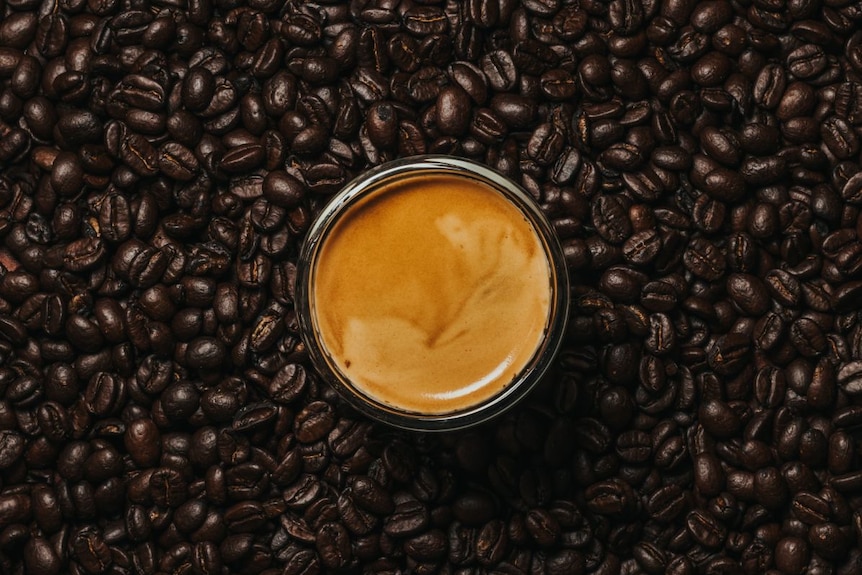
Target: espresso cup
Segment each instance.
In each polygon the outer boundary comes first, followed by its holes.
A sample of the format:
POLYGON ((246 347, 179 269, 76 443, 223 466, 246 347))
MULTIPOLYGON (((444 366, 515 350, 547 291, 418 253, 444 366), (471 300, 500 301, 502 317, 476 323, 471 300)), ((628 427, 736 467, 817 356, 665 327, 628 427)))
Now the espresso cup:
POLYGON ((314 365, 342 396, 359 411, 391 425, 414 430, 452 430, 479 424, 510 408, 539 382, 561 344, 568 312, 569 284, 562 250, 552 228, 531 196, 515 183, 479 163, 448 156, 419 156, 386 163, 356 178, 332 198, 312 224, 301 250, 297 271, 296 300, 301 332, 314 365))

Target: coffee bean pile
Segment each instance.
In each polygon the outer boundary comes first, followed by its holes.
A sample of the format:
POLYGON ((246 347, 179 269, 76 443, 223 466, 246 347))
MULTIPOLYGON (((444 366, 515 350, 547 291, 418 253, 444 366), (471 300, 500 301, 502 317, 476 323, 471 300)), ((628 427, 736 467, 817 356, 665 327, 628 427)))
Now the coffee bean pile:
POLYGON ((410 573, 421 574, 848 574, 862 571, 862 173, 862 3, 850 0, 353 0, 0 0, 0 573, 33 575, 410 573), (310 222, 328 198, 354 176, 391 158, 439 152, 476 159, 515 179, 537 199, 561 238, 574 286, 568 336, 552 372, 529 400, 494 423, 451 435, 408 434, 370 423, 342 404, 309 363, 294 311, 295 256, 310 222))

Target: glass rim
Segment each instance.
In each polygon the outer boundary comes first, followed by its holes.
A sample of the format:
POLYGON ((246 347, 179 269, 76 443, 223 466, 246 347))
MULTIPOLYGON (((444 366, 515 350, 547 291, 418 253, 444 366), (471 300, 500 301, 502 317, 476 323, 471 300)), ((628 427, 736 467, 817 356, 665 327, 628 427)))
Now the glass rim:
POLYGON ((452 431, 477 425, 497 416, 515 405, 536 386, 548 369, 561 345, 567 320, 569 303, 569 279, 562 247, 554 230, 535 200, 521 186, 489 167, 467 159, 443 155, 420 155, 395 160, 377 166, 354 178, 330 199, 309 227, 301 247, 297 264, 295 303, 300 330, 311 360, 320 375, 353 407, 365 415, 392 426, 413 431, 452 431), (356 202, 395 178, 417 174, 424 172, 436 172, 468 177, 481 181, 500 193, 522 212, 536 232, 545 250, 550 271, 552 292, 544 336, 529 361, 513 380, 490 398, 460 410, 437 414, 426 414, 400 409, 371 397, 356 386, 337 367, 319 338, 312 307, 311 288, 321 246, 337 221, 356 202))

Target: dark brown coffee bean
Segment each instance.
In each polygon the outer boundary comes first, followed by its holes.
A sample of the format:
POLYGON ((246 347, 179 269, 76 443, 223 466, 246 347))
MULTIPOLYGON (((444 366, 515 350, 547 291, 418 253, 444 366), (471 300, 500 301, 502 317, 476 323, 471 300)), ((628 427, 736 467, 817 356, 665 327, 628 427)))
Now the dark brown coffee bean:
POLYGON ((849 548, 850 543, 844 533, 836 523, 822 523, 821 524, 810 526, 808 534, 808 540, 813 550, 826 559, 834 561, 839 560, 845 556, 849 548))
POLYGON ((817 356, 825 350, 827 344, 825 338, 821 329, 817 323, 811 319, 803 317, 795 321, 790 327, 790 339, 796 349, 802 354, 810 357, 817 356))
POLYGON ((860 143, 858 135, 854 132, 849 124, 841 118, 835 116, 829 118, 821 125, 820 130, 821 136, 828 149, 837 157, 842 159, 850 157, 857 153, 860 147, 860 143))
POLYGON ((814 44, 806 44, 801 46, 787 55, 787 65, 789 70, 794 76, 804 79, 810 78, 817 75, 824 70, 827 65, 827 60, 824 52, 821 47, 814 44))
POLYGON ((623 513, 633 504, 631 489, 619 479, 600 482, 590 486, 585 493, 587 497, 587 505, 593 512, 605 515, 611 515, 623 513))
POLYGON ((26 544, 24 548, 24 563, 25 567, 29 572, 40 575, 55 575, 61 571, 62 567, 62 563, 53 546, 44 537, 32 537, 26 544))
POLYGON ((767 311, 769 303, 769 299, 765 285, 757 277, 747 274, 732 274, 729 278, 727 284, 728 293, 733 301, 745 315, 759 316, 767 311))
POLYGON ((382 102, 373 105, 369 110, 368 117, 365 124, 369 139, 376 146, 383 149, 388 149, 393 147, 396 143, 398 127, 398 118, 395 108, 390 104, 386 102, 382 102))
POLYGON ((159 167, 163 173, 177 180, 186 181, 193 179, 199 170, 199 162, 190 149, 177 142, 168 142, 159 149, 159 154, 158 159, 159 167))
POLYGON ((620 196, 601 196, 592 206, 592 221, 598 232, 609 242, 620 243, 626 240, 631 234, 631 223, 628 218, 626 202, 620 196))
POLYGON ((160 445, 158 428, 154 422, 148 418, 141 418, 133 421, 128 424, 124 435, 124 443, 132 458, 136 463, 142 467, 152 467, 158 462, 160 454, 160 445))
POLYGON ((708 432, 718 438, 726 438, 732 436, 739 428, 740 422, 738 417, 727 404, 717 399, 713 399, 704 403, 700 408, 699 413, 699 419, 708 432))
POLYGON ((124 137, 119 146, 119 157, 129 168, 139 175, 144 176, 152 176, 156 174, 158 170, 158 154, 155 149, 146 139, 139 135, 132 133, 124 137))
POLYGON ((480 529, 475 542, 476 557, 480 564, 487 565, 493 565, 499 563, 505 555, 509 544, 508 537, 505 526, 501 520, 496 519, 487 523, 480 529))
POLYGON ((779 471, 773 467, 768 467, 756 471, 754 477, 754 485, 755 493, 762 504, 769 509, 778 508, 786 503, 788 492, 786 484, 779 471))
POLYGON ((651 495, 647 501, 647 507, 656 519, 663 523, 668 523, 674 520, 685 508, 687 503, 686 499, 686 495, 678 486, 670 485, 661 488, 651 495))
POLYGON ((828 502, 814 494, 805 492, 797 494, 793 499, 792 508, 794 515, 806 524, 819 524, 828 521, 831 516, 830 509, 828 502))
POLYGON ((497 94, 492 99, 490 103, 491 110, 495 112, 505 124, 514 129, 523 129, 528 127, 533 120, 536 113, 536 107, 535 102, 525 97, 512 94, 497 94))
POLYGON ((192 341, 188 347, 186 357, 189 367, 196 369, 214 369, 221 365, 224 358, 224 346, 218 339, 211 337, 199 337, 192 341))
POLYGON ((240 173, 252 170, 260 166, 265 161, 265 152, 263 146, 257 143, 249 143, 237 146, 227 151, 222 158, 220 164, 220 168, 228 173, 240 173))
POLYGON ((848 436, 844 432, 840 431, 832 434, 829 438, 828 467, 834 473, 842 473, 849 470, 853 456, 853 448, 848 436))
POLYGON ((408 536, 417 534, 427 527, 430 517, 428 511, 419 501, 409 499, 396 505, 392 513, 387 516, 384 522, 383 529, 386 534, 392 536, 408 536))
POLYGON ((807 542, 797 537, 787 537, 782 539, 776 544, 775 553, 775 560, 776 566, 785 572, 797 574, 802 573, 809 560, 809 550, 807 542))
POLYGON ((85 527, 77 532, 72 540, 72 547, 78 560, 83 568, 89 573, 102 573, 109 567, 112 562, 110 550, 101 535, 95 527, 85 527))
POLYGON ((723 470, 717 457, 705 454, 695 458, 694 462, 695 484, 700 492, 704 495, 708 497, 717 495, 723 491, 725 475, 723 470))
POLYGON ((704 511, 696 510, 689 513, 686 517, 686 528, 693 539, 705 547, 714 549, 719 547, 723 544, 727 534, 725 527, 710 514, 704 511))
POLYGON ((468 93, 456 86, 447 86, 440 91, 435 105, 436 111, 436 125, 444 135, 460 136, 466 131, 470 121, 469 109, 470 103, 468 93))
POLYGON ((315 543, 323 565, 330 569, 337 569, 342 568, 350 562, 351 558, 351 550, 349 536, 346 530, 341 524, 335 523, 325 523, 317 532, 315 543))
POLYGON ((481 66, 490 84, 495 90, 502 91, 511 90, 516 84, 518 80, 518 73, 511 55, 507 52, 503 50, 495 50, 483 56, 481 62, 481 66))
POLYGON ((704 279, 714 281, 723 275, 726 265, 726 260, 724 254, 720 251, 711 243, 707 240, 703 238, 695 238, 689 245, 684 254, 683 260, 687 268, 695 274, 704 279))
POLYGON ((333 429, 335 422, 335 415, 331 406, 324 402, 312 402, 296 416, 294 423, 295 433, 297 440, 308 443, 312 443, 326 436, 333 429))
POLYGON ((862 362, 858 361, 852 361, 842 366, 838 371, 837 378, 839 385, 843 388, 845 392, 851 395, 862 393, 862 362))

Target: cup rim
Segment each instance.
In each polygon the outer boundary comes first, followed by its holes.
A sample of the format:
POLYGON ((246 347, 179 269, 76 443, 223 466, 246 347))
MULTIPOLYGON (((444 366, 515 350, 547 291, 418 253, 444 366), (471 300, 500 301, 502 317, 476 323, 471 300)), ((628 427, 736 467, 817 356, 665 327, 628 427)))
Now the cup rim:
POLYGON ((330 199, 309 227, 300 250, 296 273, 295 304, 301 335, 313 364, 320 375, 355 409, 367 416, 398 428, 415 431, 451 431, 474 426, 494 418, 515 405, 537 385, 549 368, 562 343, 568 317, 569 299, 569 278, 562 247, 554 230, 534 199, 519 185, 491 168, 471 160, 447 155, 419 155, 395 160, 377 166, 354 178, 330 199), (527 365, 512 381, 492 397, 463 409, 441 414, 425 414, 399 409, 375 399, 351 383, 349 378, 339 370, 319 339, 312 306, 311 289, 320 249, 328 233, 353 204, 393 178, 421 172, 438 172, 464 176, 479 180, 499 192, 525 215, 543 244, 550 268, 552 293, 544 337, 527 365))

